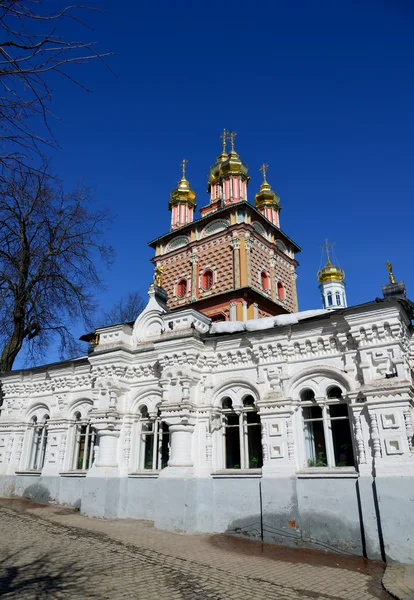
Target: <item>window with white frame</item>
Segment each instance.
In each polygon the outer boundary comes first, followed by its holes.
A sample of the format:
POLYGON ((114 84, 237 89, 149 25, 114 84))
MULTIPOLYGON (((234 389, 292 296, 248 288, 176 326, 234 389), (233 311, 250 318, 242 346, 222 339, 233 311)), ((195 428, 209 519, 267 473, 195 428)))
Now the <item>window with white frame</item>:
POLYGON ((98 440, 96 430, 91 425, 88 419, 82 419, 82 416, 80 412, 75 412, 75 425, 74 450, 72 464, 72 469, 84 471, 90 469, 94 461, 95 449, 98 440))
POLYGON ((33 416, 31 421, 32 435, 29 464, 29 469, 34 470, 40 470, 43 468, 45 461, 48 436, 48 424, 49 416, 47 413, 39 423, 37 416, 33 416))
POLYGON ((354 457, 353 444, 348 411, 348 403, 344 401, 341 389, 337 386, 333 386, 327 390, 326 398, 321 401, 316 401, 314 391, 310 389, 301 390, 300 397, 302 410, 306 463, 306 467, 339 467, 354 466, 354 457))
POLYGON ((169 436, 169 430, 168 426, 161 418, 159 410, 155 417, 149 415, 147 406, 143 405, 140 409, 139 428, 139 447, 138 470, 160 470, 168 466, 170 441, 169 436))
POLYGON ((244 469, 261 468, 263 464, 261 433, 261 424, 259 415, 252 396, 248 395, 243 400, 242 407, 234 409, 231 398, 226 397, 222 400, 221 405, 223 440, 224 465, 226 469, 244 469))

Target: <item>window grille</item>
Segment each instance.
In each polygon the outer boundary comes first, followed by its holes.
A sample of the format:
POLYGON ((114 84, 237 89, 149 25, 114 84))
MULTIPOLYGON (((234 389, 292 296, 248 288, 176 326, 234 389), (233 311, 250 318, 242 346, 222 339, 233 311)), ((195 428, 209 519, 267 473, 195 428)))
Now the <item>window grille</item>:
POLYGON ((354 466, 354 452, 347 404, 342 397, 342 392, 338 386, 334 386, 328 390, 326 399, 320 402, 315 399, 314 391, 307 389, 303 390, 300 395, 302 407, 302 415, 307 467, 335 467, 354 466))
POLYGON ((75 429, 75 443, 72 468, 74 470, 80 470, 84 471, 90 469, 94 460, 94 450, 97 443, 97 432, 88 421, 81 421, 81 415, 78 411, 75 416, 76 420, 75 429))
POLYGON ((141 415, 139 423, 140 427, 139 470, 160 470, 168 466, 170 441, 169 436, 169 427, 161 418, 159 410, 155 418, 149 416, 147 406, 141 407, 141 415))
POLYGON ((225 468, 230 469, 244 469, 261 468, 263 464, 260 417, 255 406, 253 396, 247 396, 243 402, 243 406, 237 411, 233 409, 231 398, 224 398, 222 402, 222 413, 224 456, 225 468))
POLYGON ((40 470, 44 467, 48 437, 48 425, 49 415, 45 415, 43 421, 39 424, 36 416, 33 417, 31 424, 32 428, 33 428, 31 449, 29 465, 29 469, 40 470))

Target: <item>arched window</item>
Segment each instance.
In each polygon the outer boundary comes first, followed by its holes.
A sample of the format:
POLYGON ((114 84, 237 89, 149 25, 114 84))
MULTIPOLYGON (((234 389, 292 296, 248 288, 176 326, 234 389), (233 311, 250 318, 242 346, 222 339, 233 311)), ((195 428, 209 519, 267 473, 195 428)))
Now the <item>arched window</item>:
POLYGON ((186 296, 187 292, 187 281, 186 279, 182 279, 178 282, 177 287, 177 296, 181 298, 183 298, 186 296))
POLYGON ((203 273, 202 278, 202 286, 204 290, 209 290, 213 287, 214 279, 213 273, 211 270, 207 270, 203 273))
POLYGON ((285 290, 283 284, 279 281, 277 285, 278 296, 279 300, 283 300, 285 297, 285 290))
POLYGON ((270 279, 268 275, 265 271, 262 271, 261 276, 261 285, 263 289, 267 291, 268 290, 270 289, 270 279))
POLYGON ((45 461, 48 436, 48 424, 49 416, 47 413, 39 424, 37 416, 32 417, 31 426, 33 428, 31 450, 29 464, 29 469, 34 470, 40 470, 43 468, 45 461))
POLYGON ((140 410, 139 426, 140 432, 140 438, 138 464, 138 470, 160 470, 168 465, 169 455, 169 427, 161 418, 159 409, 156 417, 150 416, 148 412, 148 408, 144 405, 140 410))
POLYGON ((262 468, 263 462, 261 436, 261 424, 259 415, 252 396, 246 396, 243 400, 243 407, 235 412, 232 401, 228 396, 221 400, 222 413, 223 436, 225 465, 225 469, 243 469, 262 468))
POLYGON ((333 293, 329 292, 327 294, 327 302, 328 306, 332 306, 333 305, 333 301, 332 294, 333 293))
POLYGON ((75 412, 75 439, 72 465, 72 469, 84 471, 90 469, 94 460, 94 450, 98 440, 96 431, 90 424, 89 420, 82 419, 81 412, 75 412))
POLYGON ((335 467, 354 466, 354 458, 353 445, 347 403, 344 399, 340 387, 335 385, 327 389, 326 400, 322 399, 320 403, 316 400, 313 390, 305 389, 300 393, 305 443, 306 467, 335 467))

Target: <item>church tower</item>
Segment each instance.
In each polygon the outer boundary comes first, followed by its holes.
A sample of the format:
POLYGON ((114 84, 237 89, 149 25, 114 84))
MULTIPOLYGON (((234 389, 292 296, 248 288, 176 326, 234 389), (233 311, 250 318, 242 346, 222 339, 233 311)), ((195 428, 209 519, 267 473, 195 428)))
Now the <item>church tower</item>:
POLYGON ((229 133, 224 130, 222 137, 222 151, 209 171, 208 184, 209 203, 200 209, 201 218, 194 221, 195 195, 186 177, 186 160, 182 164, 182 177, 178 185, 171 193, 169 205, 172 215, 170 231, 149 243, 156 252, 152 263, 163 271, 162 284, 168 295, 168 308, 173 309, 190 305, 215 320, 244 320, 294 312, 298 310, 296 290, 296 253, 300 251, 300 247, 280 229, 279 218, 280 209, 279 198, 266 180, 267 164, 262 166, 263 182, 256 196, 254 207, 248 201, 249 170, 235 149, 235 133, 229 133))
POLYGON ((321 292, 323 308, 329 309, 346 308, 347 304, 345 286, 345 272, 339 267, 334 265, 331 261, 329 250, 330 245, 326 239, 326 244, 322 247, 326 249, 327 261, 324 267, 318 271, 317 276, 319 283, 319 288, 321 292))

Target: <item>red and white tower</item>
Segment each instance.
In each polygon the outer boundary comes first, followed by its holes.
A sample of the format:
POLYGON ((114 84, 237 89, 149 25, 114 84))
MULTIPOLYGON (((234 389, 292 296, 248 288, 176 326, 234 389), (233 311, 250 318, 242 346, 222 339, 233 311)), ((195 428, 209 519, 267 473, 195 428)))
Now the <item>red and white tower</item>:
POLYGON ((196 196, 195 192, 191 189, 188 181, 186 178, 186 166, 188 161, 185 159, 181 162, 182 172, 182 177, 177 186, 170 194, 169 209, 171 212, 171 231, 192 222, 194 217, 194 213, 196 206, 195 200, 196 196))
POLYGON ((163 270, 162 284, 168 295, 168 308, 173 309, 190 304, 215 320, 245 320, 297 311, 296 280, 297 262, 294 255, 301 250, 279 227, 280 200, 266 180, 267 164, 262 167, 264 179, 259 191, 255 197, 255 207, 248 203, 247 190, 249 181, 248 170, 235 149, 235 134, 224 131, 222 138, 222 151, 214 165, 210 168, 208 182, 209 204, 200 209, 201 217, 194 222, 195 196, 185 176, 186 161, 182 162, 183 172, 182 179, 171 194, 169 207, 172 212, 171 231, 154 240, 150 244, 155 250, 154 264, 163 270), (226 150, 230 139, 230 152, 226 150))

